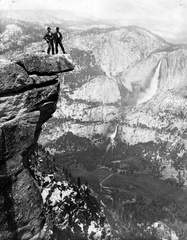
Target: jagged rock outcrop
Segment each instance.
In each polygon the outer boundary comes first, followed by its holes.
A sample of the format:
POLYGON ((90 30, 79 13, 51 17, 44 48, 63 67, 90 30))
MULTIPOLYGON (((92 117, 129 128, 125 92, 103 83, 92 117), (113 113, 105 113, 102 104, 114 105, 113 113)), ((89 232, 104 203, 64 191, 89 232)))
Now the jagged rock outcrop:
POLYGON ((0 202, 0 238, 5 240, 10 239, 42 239, 44 236, 43 228, 45 221, 42 208, 43 205, 41 195, 29 169, 29 157, 35 147, 43 123, 49 119, 55 110, 59 92, 60 82, 58 76, 59 73, 73 70, 74 66, 71 61, 62 55, 56 56, 51 56, 43 54, 30 54, 18 56, 13 62, 7 61, 2 62, 0 66, 0 76, 1 80, 0 87, 0 175, 0 189, 1 193, 0 202))

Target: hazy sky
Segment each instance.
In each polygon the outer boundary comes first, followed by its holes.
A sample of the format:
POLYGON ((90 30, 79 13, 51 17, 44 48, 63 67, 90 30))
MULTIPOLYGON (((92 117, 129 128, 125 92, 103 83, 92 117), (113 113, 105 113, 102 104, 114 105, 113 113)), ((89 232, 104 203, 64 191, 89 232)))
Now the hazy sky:
POLYGON ((73 11, 77 12, 80 14, 84 14, 98 18, 113 19, 117 20, 119 24, 124 25, 138 25, 149 29, 160 35, 169 39, 183 39, 184 42, 187 37, 187 0, 0 0, 0 9, 53 9, 73 11))

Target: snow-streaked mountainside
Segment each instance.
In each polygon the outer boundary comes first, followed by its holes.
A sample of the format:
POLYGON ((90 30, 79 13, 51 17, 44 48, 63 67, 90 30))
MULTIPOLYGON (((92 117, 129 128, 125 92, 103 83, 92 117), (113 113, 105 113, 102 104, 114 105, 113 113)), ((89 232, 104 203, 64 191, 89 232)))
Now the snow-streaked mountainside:
MULTIPOLYGON (((183 46, 170 43, 146 30, 135 26, 102 28, 101 25, 85 30, 81 30, 74 25, 67 25, 63 28, 63 22, 54 21, 51 25, 53 29, 58 22, 62 29, 65 49, 75 64, 75 70, 61 77, 61 91, 57 109, 53 116, 44 126, 39 141, 54 156, 56 163, 59 167, 65 167, 74 178, 81 177, 82 181, 87 181, 91 187, 98 195, 105 211, 106 217, 111 227, 113 239, 157 239, 185 240, 187 236, 186 195, 187 176, 186 153, 187 143, 186 138, 187 88, 186 84, 187 66, 187 49, 183 46)), ((45 32, 45 24, 26 22, 17 19, 14 23, 10 20, 2 29, 0 35, 1 42, 0 47, 2 53, 1 58, 14 59, 18 55, 24 52, 37 52, 46 51, 46 44, 42 39, 45 32), (18 38, 19 33, 22 39, 18 38)), ((61 183, 51 182, 45 189, 41 189, 45 201, 49 187, 54 189, 47 198, 52 200, 54 195, 63 202, 63 195, 59 197, 59 191, 63 187, 61 183)), ((74 201, 71 195, 72 186, 68 186, 67 190, 71 203, 74 201)), ((79 231, 83 226, 79 222, 79 231)), ((88 222, 93 227, 96 223, 88 222)), ((62 219, 66 222, 67 215, 62 219)), ((89 226, 85 225, 88 233, 89 226)))

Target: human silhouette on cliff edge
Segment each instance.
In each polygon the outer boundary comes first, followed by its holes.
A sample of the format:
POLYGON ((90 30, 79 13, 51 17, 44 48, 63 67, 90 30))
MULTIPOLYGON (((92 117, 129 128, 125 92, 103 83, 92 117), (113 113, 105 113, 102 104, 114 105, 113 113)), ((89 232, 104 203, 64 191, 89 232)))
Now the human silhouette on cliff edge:
POLYGON ((63 53, 66 54, 66 53, 63 46, 62 41, 63 37, 60 31, 59 32, 59 27, 56 27, 56 32, 54 34, 54 38, 55 46, 56 54, 58 54, 58 46, 59 44, 61 48, 63 53))
POLYGON ((48 45, 47 53, 50 54, 50 50, 52 49, 52 54, 54 54, 54 35, 51 31, 51 28, 49 27, 47 28, 47 32, 44 36, 43 39, 45 39, 48 45))

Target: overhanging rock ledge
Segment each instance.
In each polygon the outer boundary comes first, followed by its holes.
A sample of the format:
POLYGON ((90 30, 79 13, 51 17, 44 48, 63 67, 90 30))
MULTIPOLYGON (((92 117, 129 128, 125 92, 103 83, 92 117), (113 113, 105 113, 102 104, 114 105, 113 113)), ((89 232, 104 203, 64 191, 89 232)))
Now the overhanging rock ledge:
POLYGON ((59 76, 65 72, 70 71, 74 69, 74 65, 70 59, 65 55, 56 55, 52 56, 41 53, 39 54, 22 54, 12 61, 6 61, 0 62, 0 190, 1 194, 0 199, 0 240, 15 239, 41 239, 45 238, 43 228, 45 220, 42 210, 42 199, 38 187, 29 170, 28 165, 28 159, 36 144, 41 130, 42 124, 51 117, 56 108, 60 86, 59 76))

